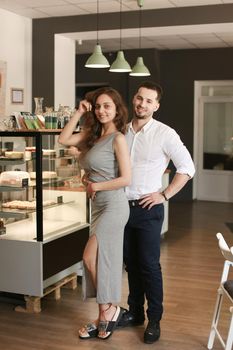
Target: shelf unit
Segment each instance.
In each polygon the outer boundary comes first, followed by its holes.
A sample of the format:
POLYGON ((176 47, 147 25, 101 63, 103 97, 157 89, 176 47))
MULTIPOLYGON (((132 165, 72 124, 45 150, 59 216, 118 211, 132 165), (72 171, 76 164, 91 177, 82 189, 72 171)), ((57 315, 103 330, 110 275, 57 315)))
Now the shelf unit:
POLYGON ((0 218, 4 223, 7 232, 0 236, 0 291, 37 296, 42 296, 45 288, 70 274, 79 270, 84 248, 89 236, 89 202, 83 188, 74 188, 70 185, 75 179, 75 162, 72 163, 72 156, 56 157, 43 156, 43 148, 60 149, 57 140, 60 131, 20 131, 0 131, 1 146, 8 142, 13 142, 15 151, 24 151, 26 146, 34 146, 36 151, 30 159, 5 159, 3 154, 0 158, 0 172, 19 169, 29 173, 33 171, 37 173, 35 181, 29 181, 28 186, 22 187, 0 186, 0 218), (72 174, 64 177, 60 176, 55 179, 43 180, 43 171, 56 171, 58 164, 64 160, 71 161, 70 169, 72 174), (21 202, 26 201, 30 203, 35 200, 35 209, 2 208, 2 204, 14 201, 14 197, 21 202), (42 204, 51 200, 53 204, 46 206, 42 204))

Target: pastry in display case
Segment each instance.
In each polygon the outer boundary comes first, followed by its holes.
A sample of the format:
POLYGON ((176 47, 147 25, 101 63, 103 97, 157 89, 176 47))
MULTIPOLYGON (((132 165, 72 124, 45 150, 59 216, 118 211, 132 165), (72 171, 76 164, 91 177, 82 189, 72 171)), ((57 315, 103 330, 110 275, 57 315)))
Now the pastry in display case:
POLYGON ((29 173, 24 171, 2 171, 0 175, 0 186, 4 186, 19 187, 23 187, 28 186, 29 178, 29 173))
POLYGON ((18 130, 20 131, 0 131, 0 138, 0 272, 1 276, 0 285, 0 291, 39 296, 43 296, 43 289, 53 283, 80 268, 80 264, 84 248, 89 236, 89 201, 81 181, 81 172, 78 160, 57 142, 59 134, 58 130, 28 131, 18 130))
MULTIPOLYGON (((57 178, 57 172, 55 171, 42 171, 42 179, 52 179, 57 178)), ((36 179, 36 172, 30 172, 30 179, 36 179)))
POLYGON ((5 151, 4 153, 4 157, 8 159, 22 159, 24 156, 24 152, 14 151, 5 151))

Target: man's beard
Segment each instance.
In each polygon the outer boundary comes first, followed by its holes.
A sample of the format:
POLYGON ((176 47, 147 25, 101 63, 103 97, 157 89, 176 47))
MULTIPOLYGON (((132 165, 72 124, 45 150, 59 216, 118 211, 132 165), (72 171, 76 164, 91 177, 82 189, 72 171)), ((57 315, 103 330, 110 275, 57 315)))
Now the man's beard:
POLYGON ((135 114, 135 116, 136 118, 141 120, 146 119, 146 115, 139 115, 135 114))
POLYGON ((136 118, 141 120, 149 118, 148 117, 148 115, 146 113, 144 114, 137 113, 135 110, 134 114, 136 118))

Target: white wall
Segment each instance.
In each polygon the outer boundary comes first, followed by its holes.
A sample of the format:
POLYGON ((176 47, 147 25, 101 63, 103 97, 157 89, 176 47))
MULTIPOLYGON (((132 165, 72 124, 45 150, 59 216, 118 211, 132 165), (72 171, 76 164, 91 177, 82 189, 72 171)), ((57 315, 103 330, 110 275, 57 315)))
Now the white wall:
MULTIPOLYGON (((34 111, 35 107, 32 103, 32 20, 28 18, 20 16, 2 9, 0 9, 0 61, 6 62, 7 66, 6 83, 5 112, 5 116, 9 116, 13 111, 34 111), (24 99, 23 104, 11 104, 11 88, 19 88, 24 90, 24 99)), ((60 104, 75 107, 75 41, 69 38, 66 38, 61 35, 55 35, 55 108, 57 109, 60 104)))
POLYGON ((14 111, 31 111, 31 104, 32 84, 31 86, 32 76, 32 20, 12 13, 4 10, 0 9, 0 61, 5 61, 7 64, 6 87, 6 104, 5 113, 7 117, 14 111), (23 104, 11 104, 11 88, 20 88, 24 89, 24 100, 23 104))
POLYGON ((55 90, 54 94, 55 98, 55 110, 58 110, 59 104, 72 107, 73 109, 75 106, 75 59, 76 55, 75 50, 75 42, 73 39, 67 38, 61 35, 57 34, 55 36, 55 60, 54 64, 55 68, 55 83, 54 81, 55 90))

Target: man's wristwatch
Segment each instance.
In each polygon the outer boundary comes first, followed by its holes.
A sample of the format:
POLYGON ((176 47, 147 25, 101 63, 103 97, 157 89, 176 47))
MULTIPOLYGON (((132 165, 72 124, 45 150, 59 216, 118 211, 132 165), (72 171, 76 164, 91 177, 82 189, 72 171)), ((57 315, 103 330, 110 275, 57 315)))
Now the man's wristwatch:
POLYGON ((160 193, 162 194, 161 195, 164 197, 165 201, 168 201, 169 200, 166 195, 164 191, 160 193))

